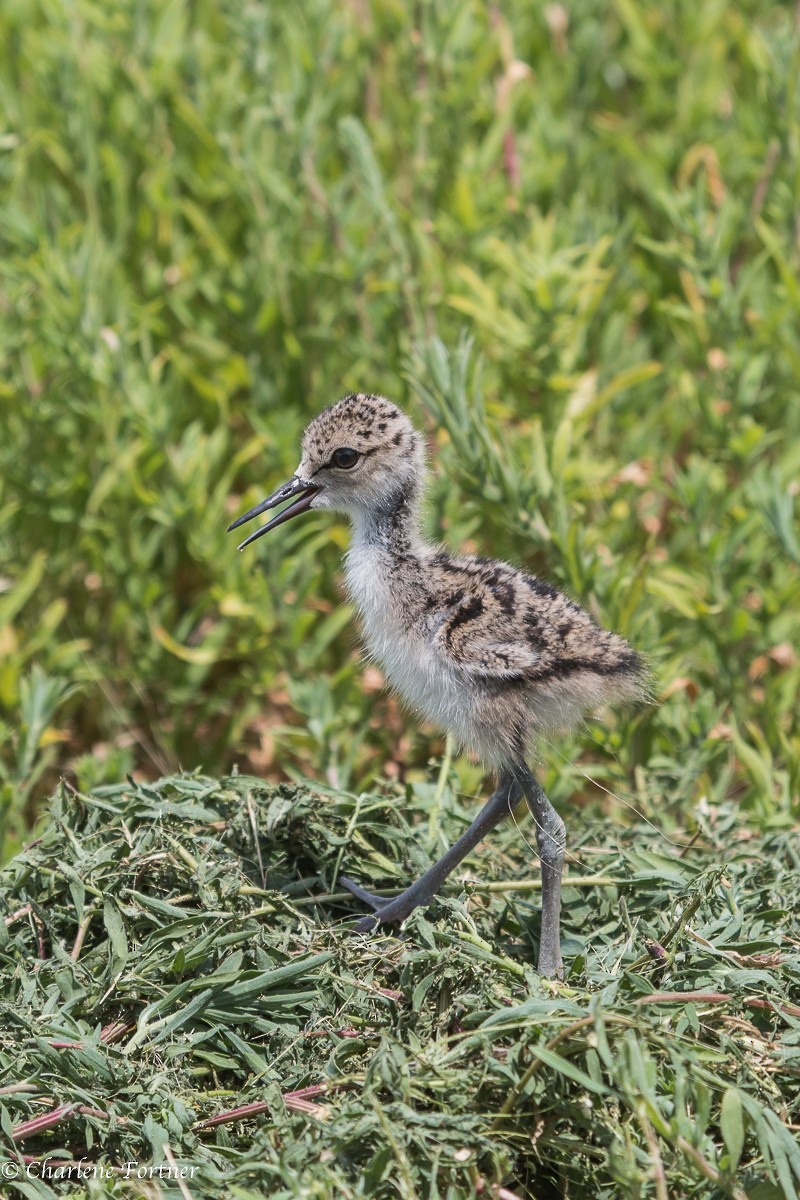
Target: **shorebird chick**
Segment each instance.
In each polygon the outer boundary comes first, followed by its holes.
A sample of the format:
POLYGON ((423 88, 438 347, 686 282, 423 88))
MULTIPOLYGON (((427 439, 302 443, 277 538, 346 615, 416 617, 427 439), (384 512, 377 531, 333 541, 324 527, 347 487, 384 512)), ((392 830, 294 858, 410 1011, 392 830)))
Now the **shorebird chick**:
POLYGON ((340 881, 374 912, 360 921, 355 930, 364 933, 383 923, 403 921, 415 907, 429 903, 451 871, 524 797, 535 821, 542 876, 541 927, 538 966, 542 975, 561 975, 560 894, 566 828, 527 765, 537 738, 567 728, 600 703, 638 701, 648 694, 643 662, 622 637, 599 628, 585 611, 546 582, 502 562, 471 556, 457 556, 424 542, 418 528, 425 469, 422 438, 402 411, 382 396, 351 393, 315 417, 304 431, 301 461, 292 479, 232 524, 230 530, 293 498, 293 502, 241 544, 240 550, 275 527, 308 510, 326 509, 346 514, 353 524, 352 542, 345 561, 347 586, 361 617, 367 647, 393 687, 416 712, 445 731, 497 773, 497 788, 470 826, 440 860, 398 896, 388 900, 373 895, 342 876, 340 881))

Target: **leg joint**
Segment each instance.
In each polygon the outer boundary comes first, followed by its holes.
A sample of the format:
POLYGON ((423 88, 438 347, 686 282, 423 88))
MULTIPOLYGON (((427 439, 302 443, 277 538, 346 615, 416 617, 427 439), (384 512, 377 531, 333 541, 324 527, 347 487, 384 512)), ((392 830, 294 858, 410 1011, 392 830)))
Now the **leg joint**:
POLYGON ((537 844, 543 863, 559 867, 563 862, 566 843, 566 829, 563 821, 530 771, 521 782, 524 789, 528 807, 534 819, 536 827, 537 844))
POLYGON ((551 814, 546 821, 537 823, 537 842, 542 862, 552 866, 560 866, 563 862, 566 844, 566 831, 564 823, 560 816, 551 808, 551 814))

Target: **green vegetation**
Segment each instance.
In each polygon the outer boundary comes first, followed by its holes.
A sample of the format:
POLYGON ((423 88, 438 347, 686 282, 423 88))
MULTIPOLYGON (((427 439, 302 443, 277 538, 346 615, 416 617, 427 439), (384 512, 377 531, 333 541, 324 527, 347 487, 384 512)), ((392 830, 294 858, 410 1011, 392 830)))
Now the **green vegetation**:
MULTIPOLYGON (((297 1156, 323 1153, 307 1194, 468 1196, 479 1175, 528 1197, 796 1196, 798 1172, 783 1129, 797 1129, 797 920, 784 911, 797 893, 799 621, 800 337, 800 31, 795 4, 609 0, 564 4, 258 2, 6 0, 0 25, 0 860, 18 852, 60 774, 78 789, 36 849, 10 862, 0 893, 9 913, 34 906, 9 926, 22 976, 5 978, 0 1053, 21 1055, 15 1075, 52 1089, 55 1100, 120 1112, 130 1125, 58 1125, 37 1144, 151 1154, 161 1134, 211 1172, 234 1160, 244 1185, 295 1195, 297 1156), (433 470, 427 520, 433 535, 523 563, 567 590, 651 657, 660 697, 648 711, 605 718, 542 752, 542 781, 567 818, 574 873, 607 872, 615 884, 570 894, 572 976, 561 990, 530 975, 536 897, 523 889, 465 909, 455 880, 438 910, 411 921, 407 941, 354 945, 324 923, 354 905, 297 906, 293 896, 332 888, 344 862, 381 884, 414 857, 398 806, 425 854, 434 853, 486 790, 479 770, 405 717, 361 659, 336 573, 348 531, 328 516, 308 515, 239 556, 224 526, 295 468, 302 426, 323 405, 350 389, 380 390, 405 406, 429 435, 433 470), (264 863, 293 892, 241 899, 236 854, 254 852, 231 783, 143 782, 194 768, 218 777, 235 768, 264 779, 325 782, 308 823, 271 828, 270 793, 252 789, 264 863), (333 956, 293 982, 297 1006, 279 1019, 232 981, 187 1013, 210 969, 246 979, 278 967, 301 948, 333 956), (330 1119, 280 1107, 279 1093, 340 1075, 359 1081, 324 1100, 330 1119), (99 1043, 98 1023, 136 1022, 164 997, 162 1041, 99 1043), (190 1134, 195 1118, 267 1096, 270 1119, 190 1134), (70 957, 91 881, 112 899, 104 926, 93 915, 77 962, 70 957), (725 992, 726 1002, 640 1004, 648 989, 725 992), (506 1003, 530 1004, 497 1041, 477 1029, 506 1003), (175 821, 139 826, 148 802, 173 796, 175 821), (334 1045, 314 1031, 359 1024, 371 1037, 334 1045), (172 934, 162 903, 189 907, 191 927, 172 934), (92 1051, 48 1050, 56 1025, 92 1051), (198 878, 183 878, 173 838, 201 863, 198 878), (536 1060, 506 1125, 492 1122, 536 1060), (216 943, 218 911, 247 942, 216 943), (667 964, 641 960, 674 927, 667 964), (172 1120, 150 1111, 147 1096, 176 1097, 172 1120), (585 1014, 596 1022, 551 1041, 585 1014), (403 996, 374 998, 370 979, 403 996)), ((469 859, 472 876, 534 877, 523 825, 469 859)), ((41 1110, 7 1097, 3 1129, 41 1110)))
MULTIPOLYGON (((799 1194, 800 1150, 787 1123, 798 1123, 798 1049, 800 966, 793 915, 779 902, 800 888, 800 857, 778 834, 743 841, 731 808, 702 821, 702 845, 682 857, 666 853, 660 832, 641 823, 622 834, 587 820, 572 850, 566 901, 566 948, 574 964, 566 985, 543 981, 534 972, 537 924, 536 862, 521 829, 511 823, 481 852, 480 877, 408 920, 405 939, 352 937, 345 928, 355 902, 334 883, 340 867, 396 885, 421 864, 420 832, 403 818, 402 791, 385 798, 264 783, 254 778, 181 776, 149 784, 108 786, 85 798, 62 786, 43 842, 19 856, 0 874, 0 898, 12 915, 0 953, 2 998, 0 1121, 21 1155, 58 1162, 161 1163, 195 1166, 189 1195, 253 1197, 473 1197, 723 1197, 775 1200, 799 1194)), ((60 1187, 68 1195, 131 1194, 122 1169, 102 1192, 34 1177, 23 1196, 44 1200, 60 1187)), ((445 836, 454 837, 471 817, 445 783, 445 836)), ((413 795, 415 813, 433 815, 436 806, 424 791, 413 795)))

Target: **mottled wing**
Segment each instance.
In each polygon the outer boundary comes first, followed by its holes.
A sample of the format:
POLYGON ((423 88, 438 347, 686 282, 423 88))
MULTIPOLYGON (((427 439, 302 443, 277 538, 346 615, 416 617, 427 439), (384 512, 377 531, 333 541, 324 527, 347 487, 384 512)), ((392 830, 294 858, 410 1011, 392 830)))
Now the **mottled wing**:
POLYGON ((442 552, 434 561, 441 580, 442 605, 433 644, 439 654, 455 667, 477 679, 503 681, 523 680, 542 688, 555 685, 561 688, 555 710, 561 721, 568 716, 568 699, 577 712, 611 700, 643 699, 648 695, 647 674, 643 661, 621 636, 598 627, 587 612, 551 585, 506 564, 484 559, 454 558, 442 552), (564 692, 570 680, 573 692, 564 692))
POLYGON ((469 674, 488 679, 521 679, 536 667, 539 657, 527 648, 513 643, 501 643, 470 640, 467 653, 456 655, 451 653, 451 657, 458 666, 469 674))
POLYGON ((496 610, 491 593, 477 586, 473 578, 469 593, 457 601, 448 611, 434 639, 435 647, 440 655, 464 672, 486 679, 492 678, 509 680, 523 677, 537 666, 541 657, 521 638, 515 638, 513 628, 496 610))

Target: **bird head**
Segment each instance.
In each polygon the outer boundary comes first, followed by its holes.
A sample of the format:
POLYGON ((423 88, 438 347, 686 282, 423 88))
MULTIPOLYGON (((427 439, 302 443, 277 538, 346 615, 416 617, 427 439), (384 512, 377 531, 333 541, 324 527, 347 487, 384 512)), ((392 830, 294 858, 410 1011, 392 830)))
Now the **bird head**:
POLYGON ((318 414, 308 425, 303 435, 301 460, 296 472, 290 480, 232 524, 229 531, 294 497, 298 497, 269 522, 240 544, 239 550, 276 526, 311 509, 324 509, 344 513, 352 519, 393 509, 405 499, 411 501, 417 495, 424 470, 423 441, 406 415, 392 403, 381 396, 360 393, 348 395, 318 414))

